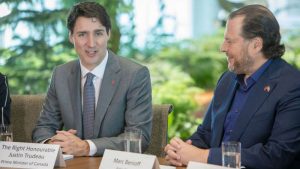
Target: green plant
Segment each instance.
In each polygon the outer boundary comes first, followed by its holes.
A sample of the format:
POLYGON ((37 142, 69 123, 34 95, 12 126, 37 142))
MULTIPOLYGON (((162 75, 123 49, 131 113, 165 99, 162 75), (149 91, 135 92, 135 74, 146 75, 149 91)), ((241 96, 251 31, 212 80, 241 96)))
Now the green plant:
POLYGON ((219 51, 220 46, 222 42, 223 36, 221 33, 222 31, 222 30, 217 34, 205 37, 201 40, 187 40, 176 43, 165 48, 158 53, 157 59, 162 59, 160 60, 168 61, 174 65, 181 67, 182 70, 190 75, 194 80, 197 86, 207 89, 213 89, 215 86, 218 79, 222 72, 228 69, 227 68, 226 56, 219 51))
POLYGON ((283 41, 285 41, 286 52, 285 53, 283 57, 284 59, 295 67, 299 69, 300 67, 300 45, 299 47, 300 39, 300 29, 298 30, 283 32, 286 33, 286 36, 283 41))
POLYGON ((195 127, 202 121, 195 117, 194 113, 198 106, 195 101, 194 95, 204 90, 195 86, 193 79, 186 73, 181 70, 180 66, 174 66, 167 62, 157 61, 153 61, 148 66, 150 70, 151 75, 153 99, 153 104, 172 104, 174 107, 173 112, 169 115, 168 134, 169 138, 176 136, 180 137, 184 139, 188 138, 195 130, 195 127))

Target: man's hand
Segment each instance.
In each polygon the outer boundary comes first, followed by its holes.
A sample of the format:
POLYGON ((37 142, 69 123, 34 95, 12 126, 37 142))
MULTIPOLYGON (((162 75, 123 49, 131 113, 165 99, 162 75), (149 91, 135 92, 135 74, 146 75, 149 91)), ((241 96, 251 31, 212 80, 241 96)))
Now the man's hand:
POLYGON ((170 143, 165 146, 164 150, 167 155, 166 155, 165 159, 171 164, 177 166, 181 166, 183 165, 180 160, 180 156, 176 154, 177 150, 180 149, 180 145, 178 141, 176 141, 180 138, 174 138, 172 139, 171 139, 170 143))
POLYGON ((47 143, 50 144, 55 144, 60 145, 63 152, 63 153, 75 155, 73 156, 88 156, 89 154, 89 145, 87 141, 83 140, 82 140, 75 135, 76 134, 76 130, 72 130, 72 129, 68 131, 58 131, 56 132, 57 134, 51 138, 51 140, 47 143))
POLYGON ((185 142, 178 138, 172 138, 170 142, 165 148, 165 152, 167 153, 166 160, 170 162, 173 165, 178 166, 187 165, 189 161, 194 161, 198 162, 207 163, 207 162, 209 151, 208 149, 201 149, 191 145, 191 140, 189 140, 185 142))

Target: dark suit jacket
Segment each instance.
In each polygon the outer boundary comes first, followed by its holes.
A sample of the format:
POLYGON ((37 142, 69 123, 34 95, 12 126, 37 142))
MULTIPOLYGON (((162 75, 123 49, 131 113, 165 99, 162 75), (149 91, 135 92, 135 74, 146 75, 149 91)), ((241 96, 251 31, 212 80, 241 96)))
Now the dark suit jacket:
MULTIPOLYGON (((151 85, 149 72, 147 68, 138 64, 116 55, 109 51, 107 63, 102 82, 95 114, 95 119, 94 139, 91 139, 95 144, 97 148, 97 155, 103 155, 105 148, 121 150, 124 150, 122 135, 125 127, 132 128, 134 127, 142 130, 142 150, 146 149, 150 141, 151 130, 152 126, 152 108, 151 85)), ((70 129, 76 129, 78 137, 82 138, 82 112, 81 89, 81 74, 79 60, 76 60, 57 67, 54 70, 51 81, 41 115, 33 132, 33 141, 39 142, 55 135, 55 130, 70 129)))
MULTIPOLYGON (((275 59, 255 84, 238 118, 231 136, 231 141, 240 141, 242 146, 241 155, 242 165, 248 168, 267 169, 282 168, 293 168, 292 166, 300 168, 299 161, 300 145, 300 73, 281 59, 275 59)), ((198 147, 210 149, 209 163, 217 164, 221 164, 221 151, 220 147, 223 135, 223 128, 226 115, 230 108, 237 86, 236 75, 231 72, 226 72, 220 79, 216 88, 213 99, 208 109, 202 125, 199 125, 197 130, 191 137, 193 144, 198 147)))
POLYGON ((11 102, 9 90, 8 84, 7 77, 0 73, 0 104, 1 108, 0 112, 0 124, 2 124, 2 113, 3 113, 3 117, 5 125, 6 124, 10 124, 10 108, 11 102), (3 108, 3 112, 2 111, 3 108))

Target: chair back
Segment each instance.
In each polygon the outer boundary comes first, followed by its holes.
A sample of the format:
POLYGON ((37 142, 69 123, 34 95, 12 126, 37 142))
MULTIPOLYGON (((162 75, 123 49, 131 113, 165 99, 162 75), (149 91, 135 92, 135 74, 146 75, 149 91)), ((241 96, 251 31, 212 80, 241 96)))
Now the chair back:
MULTIPOLYGON (((11 123, 13 127, 13 133, 14 141, 19 142, 32 142, 32 132, 40 115, 45 97, 45 95, 11 95, 12 102, 11 107, 11 123)), ((168 119, 168 115, 173 109, 172 105, 168 104, 161 105, 152 105, 153 114, 152 131, 150 143, 148 148, 145 154, 152 154, 158 157, 164 157, 164 152, 163 150, 167 143, 168 119)))
POLYGON ((11 95, 11 101, 12 99, 11 108, 11 122, 13 130, 13 140, 17 142, 32 142, 32 131, 34 128, 36 124, 38 118, 42 109, 42 106, 44 101, 45 95, 11 95))
POLYGON ((166 146, 168 139, 167 130, 168 132, 168 114, 172 112, 173 108, 173 106, 169 104, 164 104, 162 105, 154 105, 152 106, 153 116, 152 127, 151 140, 148 148, 145 153, 148 154, 152 154, 157 156, 158 157, 162 157, 165 155, 164 151, 164 147, 166 146))

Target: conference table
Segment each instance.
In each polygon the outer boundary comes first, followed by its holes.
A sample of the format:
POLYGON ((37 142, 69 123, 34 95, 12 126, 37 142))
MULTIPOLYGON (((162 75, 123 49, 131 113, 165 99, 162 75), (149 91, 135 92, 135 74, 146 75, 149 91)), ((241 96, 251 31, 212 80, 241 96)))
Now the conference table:
MULTIPOLYGON (((55 169, 99 169, 100 164, 102 159, 102 157, 75 157, 75 158, 68 160, 64 161, 66 162, 66 167, 64 168, 59 167, 55 167, 55 169)), ((160 165, 168 165, 167 161, 163 158, 158 158, 160 165)), ((176 167, 176 169, 186 169, 186 167, 176 167)))

